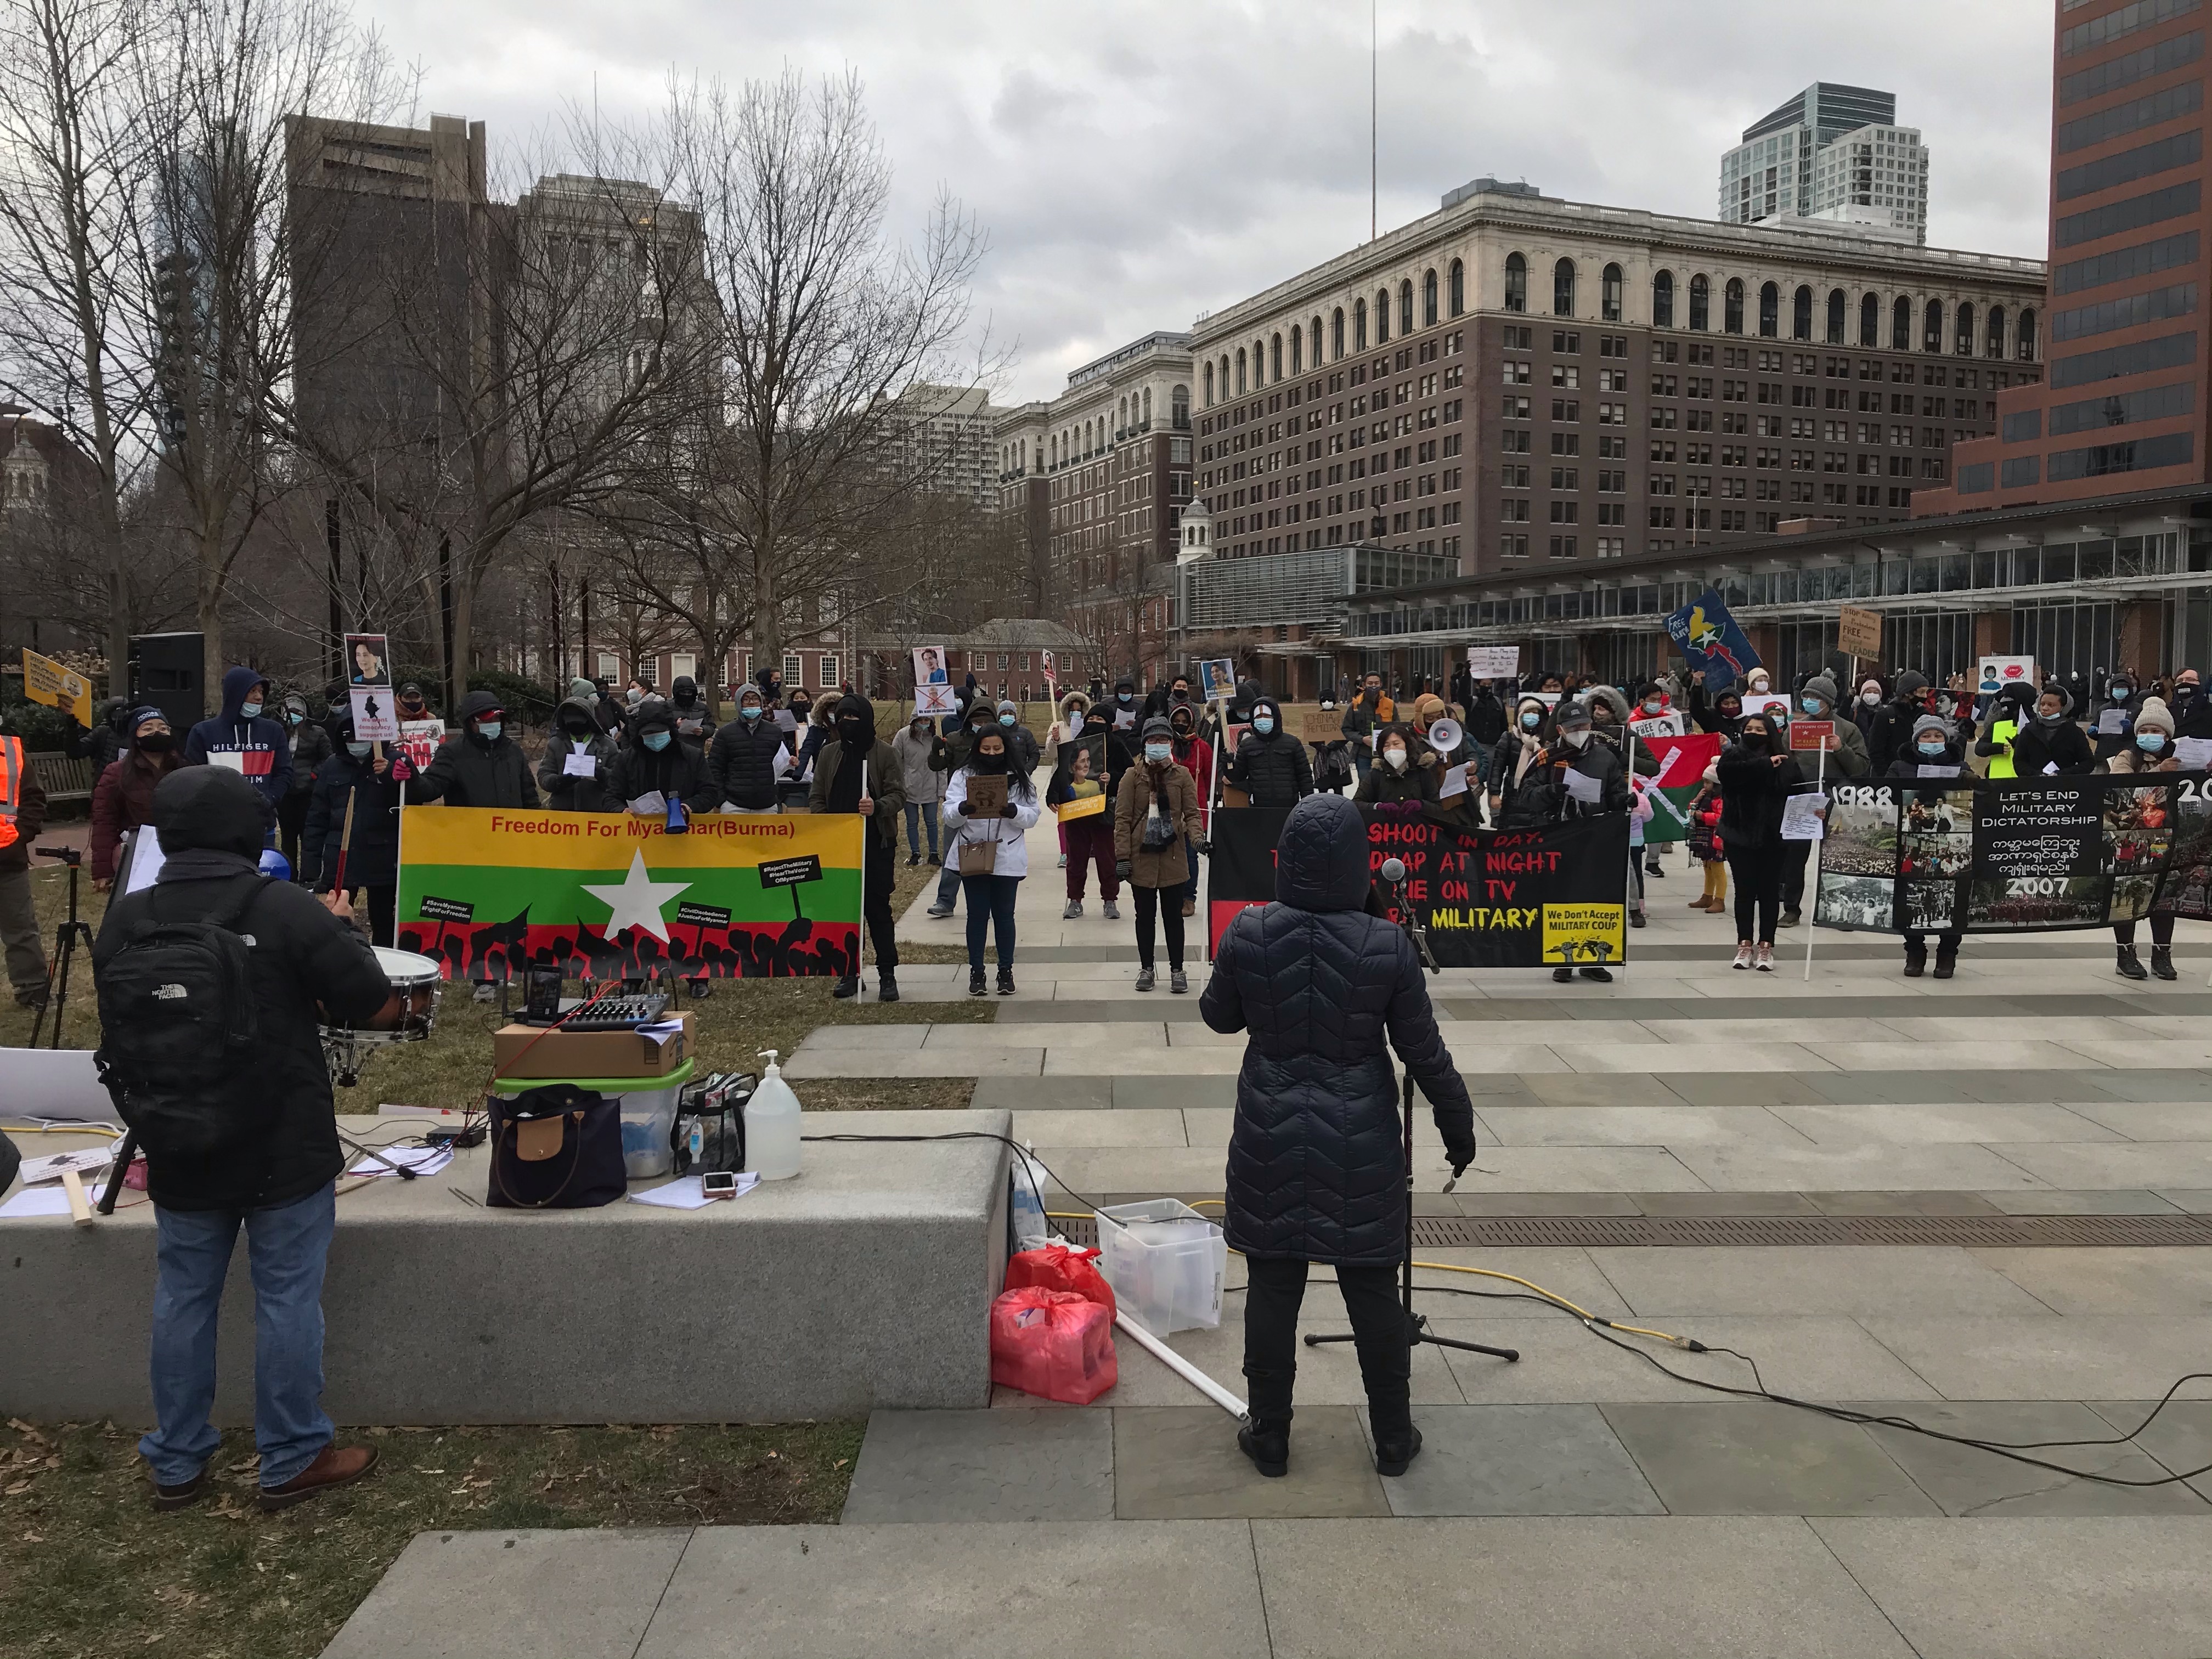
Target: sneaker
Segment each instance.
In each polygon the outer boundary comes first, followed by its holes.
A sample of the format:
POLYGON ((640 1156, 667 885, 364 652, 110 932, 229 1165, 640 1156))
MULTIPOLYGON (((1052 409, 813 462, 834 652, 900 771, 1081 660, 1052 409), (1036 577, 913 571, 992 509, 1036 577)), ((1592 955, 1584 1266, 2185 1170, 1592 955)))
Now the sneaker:
POLYGON ((472 1000, 479 1004, 488 1004, 495 1000, 495 991, 493 984, 488 981, 477 983, 474 988, 472 1000))
POLYGON ((1613 980, 1609 969, 1602 966, 1586 966, 1578 970, 1582 977, 1596 982, 1609 983, 1613 980))
POLYGON ((1140 967, 1135 980, 1134 989, 1141 993, 1150 993, 1156 988, 1156 972, 1152 966, 1147 965, 1140 967))
POLYGON ((1065 868, 1066 862, 1066 855, 1063 853, 1059 855, 1056 867, 1065 868))
POLYGON ((1778 919, 1778 926, 1783 928, 1792 928, 1801 925, 1802 920, 1800 910, 1794 908, 1782 910, 1778 919))
POLYGON ((985 971, 981 966, 971 968, 967 994, 972 996, 982 996, 988 993, 985 971))
POLYGON ((1287 1429, 1271 1425, 1264 1426, 1247 1424, 1238 1429, 1237 1443, 1239 1448, 1252 1462, 1260 1474, 1268 1478, 1280 1478, 1287 1474, 1287 1429))
POLYGON ((1378 1474, 1386 1477, 1401 1476, 1422 1449, 1423 1440, 1418 1427, 1408 1427, 1408 1439, 1401 1442, 1378 1443, 1376 1449, 1375 1462, 1378 1474))
POLYGON ((1740 945, 1731 966, 1736 969, 1748 969, 1753 967, 1756 957, 1755 947, 1751 943, 1746 942, 1740 945))
POLYGON ((881 1003, 896 1003, 900 1000, 900 994, 893 971, 889 969, 879 970, 878 991, 878 1000, 881 1003))
POLYGON ((1188 975, 1182 969, 1177 968, 1170 969, 1170 990, 1172 994, 1187 994, 1189 988, 1188 975))
POLYGON ((1110 900, 1103 902, 1102 913, 1104 919, 1117 921, 1121 919, 1121 914, 1116 902, 1110 900))
POLYGON ((307 1468, 279 1486, 264 1486, 259 1492, 259 1506, 265 1513, 283 1510, 333 1489, 353 1484, 368 1474, 377 1464, 378 1452, 374 1447, 341 1447, 327 1444, 307 1468))
POLYGON ((915 853, 910 853, 907 864, 909 868, 918 866, 921 862, 921 854, 916 851, 915 853))
POLYGON ((1015 994, 1016 988, 1010 965, 1000 965, 997 973, 996 993, 1000 996, 1010 996, 1015 994))
POLYGON ((1062 920, 1079 919, 1084 914, 1082 900, 1072 899, 1066 902, 1062 914, 1062 920))
POLYGON ((944 919, 953 915, 953 910, 949 907, 933 904, 926 910, 927 916, 933 919, 944 919))
POLYGON ((1646 863, 1645 872, 1649 876, 1663 878, 1667 872, 1657 861, 1646 863))
POLYGON ((1757 947, 1755 967, 1758 971, 1772 972, 1774 966, 1774 946, 1770 943, 1760 943, 1757 947))

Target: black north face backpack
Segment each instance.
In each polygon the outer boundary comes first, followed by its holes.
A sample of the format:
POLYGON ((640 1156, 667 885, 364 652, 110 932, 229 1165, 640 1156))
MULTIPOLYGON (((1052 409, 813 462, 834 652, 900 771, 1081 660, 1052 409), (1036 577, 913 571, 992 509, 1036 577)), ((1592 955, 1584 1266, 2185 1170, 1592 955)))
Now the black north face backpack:
POLYGON ((228 912, 214 920, 164 921, 155 913, 167 890, 152 889, 149 917, 137 923, 95 980, 103 1039, 94 1063, 120 1115, 151 1158, 205 1157, 250 1137, 276 1115, 269 1091, 252 1063, 258 1033, 248 945, 241 932, 248 913, 269 883, 258 877, 228 912))

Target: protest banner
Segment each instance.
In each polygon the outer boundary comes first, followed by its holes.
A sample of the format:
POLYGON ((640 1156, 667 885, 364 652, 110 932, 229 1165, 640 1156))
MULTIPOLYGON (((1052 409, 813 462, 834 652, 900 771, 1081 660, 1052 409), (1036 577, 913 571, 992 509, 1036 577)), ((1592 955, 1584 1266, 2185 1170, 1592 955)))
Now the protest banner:
POLYGON ((958 714, 958 703, 950 680, 946 652, 943 646, 921 646, 912 650, 915 687, 915 716, 941 717, 958 714))
POLYGON ((1470 646, 1467 647, 1469 677, 1475 680, 1510 678, 1518 676, 1520 647, 1516 646, 1490 647, 1470 646))
POLYGON ((1839 609, 1838 624, 1838 651, 1869 663, 1878 662, 1883 654, 1883 630, 1881 612, 1845 605, 1839 609))
POLYGON ((56 660, 25 647, 21 652, 25 696, 31 701, 66 712, 81 726, 89 727, 92 722, 91 682, 56 660))
POLYGON ((2212 817, 2203 775, 2176 773, 1985 780, 1965 777, 1837 784, 1832 792, 1814 920, 1817 926, 1876 931, 1987 933, 2103 927, 2145 916, 2156 908, 2190 916, 2206 915, 2206 890, 2212 883, 2212 817))
POLYGON ((1652 735, 1643 739, 1658 763, 1656 774, 1650 774, 1653 814, 1644 828, 1644 837, 1647 844, 1684 841, 1691 831, 1689 804, 1702 785, 1705 773, 1718 757, 1723 740, 1717 733, 1696 733, 1681 736, 1652 735))
POLYGON ((2031 656, 1990 656, 1978 657, 1976 690, 1977 697, 1992 697, 2008 685, 2024 685, 2032 689, 2038 684, 2035 659, 2031 656))
POLYGON ((418 775, 430 764, 445 737, 446 728, 441 718, 421 719, 399 721, 398 748, 414 772, 418 775))
POLYGON ((424 805, 402 809, 397 945, 433 957, 453 979, 504 980, 530 967, 557 967, 572 978, 638 977, 657 971, 684 977, 769 977, 845 975, 859 968, 863 820, 855 814, 699 815, 687 833, 670 836, 660 817, 424 805), (802 882, 769 878, 771 869, 796 869, 807 858, 819 862, 802 882))
POLYGON ((1710 589, 1664 619, 1667 631, 1684 654, 1692 671, 1703 671, 1714 694, 1760 664, 1760 659, 1716 591, 1710 589))
MULTIPOLYGON (((1434 957, 1444 967, 1544 967, 1619 964, 1625 959, 1628 820, 1626 813, 1568 820, 1533 830, 1470 831, 1437 822, 1418 808, 1362 807, 1368 828, 1370 871, 1394 855, 1407 864, 1406 897, 1425 927, 1434 957)), ((1287 812, 1249 808, 1218 811, 1210 842, 1208 955, 1238 911, 1273 900, 1275 849, 1287 812)))
POLYGON ((355 738, 361 741, 392 742, 402 737, 395 706, 387 638, 382 634, 349 634, 344 636, 348 662, 349 692, 355 738))

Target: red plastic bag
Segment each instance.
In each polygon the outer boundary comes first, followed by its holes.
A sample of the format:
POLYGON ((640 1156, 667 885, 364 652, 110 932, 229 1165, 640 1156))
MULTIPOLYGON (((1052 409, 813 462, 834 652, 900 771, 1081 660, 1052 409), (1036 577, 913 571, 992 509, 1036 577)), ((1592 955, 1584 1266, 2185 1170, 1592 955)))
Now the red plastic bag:
POLYGON ((1103 1305, 1108 1310, 1109 1324, 1118 1308, 1113 1291, 1094 1263, 1101 1252, 1055 1243, 1036 1249, 1019 1252, 1008 1258, 1004 1288, 1038 1288, 1072 1292, 1103 1305))
POLYGON ((990 1312, 990 1352, 992 1381, 1036 1396, 1069 1404, 1088 1404, 1117 1382, 1117 1365, 1112 1338, 1113 1312, 1100 1304, 1073 1292, 1030 1287, 1006 1290, 994 1299, 990 1312))

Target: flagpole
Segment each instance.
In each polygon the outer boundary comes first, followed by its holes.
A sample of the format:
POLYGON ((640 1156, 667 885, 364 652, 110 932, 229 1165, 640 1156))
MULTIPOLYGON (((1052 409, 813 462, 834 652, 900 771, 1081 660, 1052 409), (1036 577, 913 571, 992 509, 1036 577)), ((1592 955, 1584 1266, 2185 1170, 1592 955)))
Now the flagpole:
MULTIPOLYGON (((1822 836, 1815 843, 1812 860, 1812 896, 1817 916, 1818 884, 1820 866, 1825 847, 1825 816, 1821 819, 1822 836)), ((1809 921, 1806 923, 1807 948, 1803 979, 1809 983, 1813 957, 1816 922, 1809 921)), ((1816 792, 1825 797, 1825 761, 1827 739, 1822 738, 1816 769, 1816 792)))

